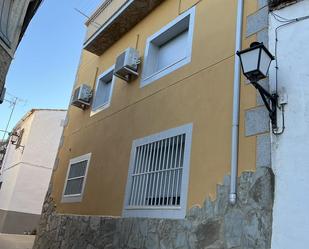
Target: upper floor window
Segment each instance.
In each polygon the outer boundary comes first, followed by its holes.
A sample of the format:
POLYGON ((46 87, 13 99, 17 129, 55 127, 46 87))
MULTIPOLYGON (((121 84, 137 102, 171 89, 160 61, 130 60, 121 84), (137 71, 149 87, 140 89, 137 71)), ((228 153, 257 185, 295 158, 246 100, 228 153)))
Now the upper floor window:
POLYGON ((84 155, 70 160, 68 171, 64 188, 62 202, 80 202, 82 199, 82 195, 84 190, 87 174, 89 164, 91 155, 90 153, 85 155, 84 155))
POLYGON ((100 75, 97 81, 96 88, 93 101, 92 107, 92 111, 95 112, 102 110, 108 107, 109 107, 111 101, 113 88, 114 83, 113 74, 114 66, 113 66, 102 74, 103 75, 100 75))
POLYGON ((151 136, 135 140, 132 147, 130 166, 126 191, 126 195, 124 211, 124 216, 146 217, 165 218, 184 218, 186 211, 189 170, 192 129, 192 125, 189 124, 162 132, 151 136))
POLYGON ((142 75, 141 85, 142 87, 158 79, 183 66, 191 61, 192 45, 194 25, 195 7, 193 7, 178 17, 173 21, 156 33, 147 39, 144 64, 142 75))

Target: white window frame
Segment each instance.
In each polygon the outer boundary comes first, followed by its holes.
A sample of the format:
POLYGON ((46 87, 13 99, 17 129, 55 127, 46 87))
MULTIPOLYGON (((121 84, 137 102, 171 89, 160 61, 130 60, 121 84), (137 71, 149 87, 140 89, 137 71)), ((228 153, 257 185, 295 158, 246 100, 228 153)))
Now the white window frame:
POLYGON ((142 78, 140 83, 140 87, 143 87, 178 69, 183 66, 191 62, 192 49, 193 41, 194 28, 195 16, 195 7, 193 7, 188 10, 179 16, 160 30, 148 38, 146 43, 144 65, 142 73, 142 78), (149 75, 148 71, 153 65, 151 58, 153 57, 154 50, 152 41, 156 39, 161 36, 164 40, 164 36, 170 36, 174 31, 178 35, 177 25, 184 19, 188 17, 190 18, 188 30, 188 40, 187 42, 188 46, 186 50, 186 56, 182 59, 177 62, 158 71, 149 75))
POLYGON ((181 219, 185 218, 187 207, 187 199, 189 179, 190 165, 190 159, 192 138, 192 134, 193 124, 191 123, 178 127, 174 128, 155 134, 142 138, 133 141, 132 146, 130 158, 130 162, 127 181, 123 211, 123 217, 139 217, 162 218, 177 219, 181 219), (143 207, 129 207, 128 204, 130 200, 131 192, 132 188, 132 176, 134 168, 134 164, 136 149, 137 147, 165 139, 171 137, 177 136, 185 133, 186 136, 184 152, 182 179, 181 191, 180 196, 180 203, 179 207, 165 206, 155 206, 151 207, 147 206, 143 207))
POLYGON ((113 73, 115 65, 113 65, 108 69, 103 72, 97 79, 96 82, 96 86, 94 96, 92 103, 90 116, 94 115, 103 110, 108 108, 110 106, 112 98, 114 85, 115 81, 115 78, 113 74, 112 76, 111 89, 108 102, 107 102, 100 106, 95 109, 92 108, 94 108, 94 104, 93 106, 96 96, 96 95, 100 81, 103 77, 103 79, 106 77, 111 73, 113 73))
POLYGON ((90 153, 77 157, 74 158, 69 161, 69 165, 68 167, 63 191, 62 198, 61 202, 64 203, 81 202, 83 197, 84 191, 88 173, 88 170, 90 162, 91 157, 91 153, 90 153), (83 184, 81 193, 79 194, 77 194, 65 195, 65 191, 67 186, 68 178, 72 163, 73 164, 75 164, 83 161, 87 161, 83 184))

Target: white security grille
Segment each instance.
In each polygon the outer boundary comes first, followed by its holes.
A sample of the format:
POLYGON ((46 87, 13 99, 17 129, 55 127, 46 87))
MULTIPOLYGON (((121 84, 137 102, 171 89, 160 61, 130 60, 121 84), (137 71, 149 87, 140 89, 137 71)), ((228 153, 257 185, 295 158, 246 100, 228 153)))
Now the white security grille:
POLYGON ((181 185, 183 165, 185 134, 176 136, 151 143, 136 147, 136 150, 134 162, 134 167, 132 177, 132 189, 129 201, 129 206, 180 206, 180 201, 181 185))
POLYGON ((123 214, 126 217, 141 217, 164 218, 184 218, 186 213, 188 184, 189 178, 190 156, 192 136, 192 124, 187 124, 182 126, 171 129, 139 139, 134 140, 132 145, 130 165, 126 190, 125 203, 123 214))

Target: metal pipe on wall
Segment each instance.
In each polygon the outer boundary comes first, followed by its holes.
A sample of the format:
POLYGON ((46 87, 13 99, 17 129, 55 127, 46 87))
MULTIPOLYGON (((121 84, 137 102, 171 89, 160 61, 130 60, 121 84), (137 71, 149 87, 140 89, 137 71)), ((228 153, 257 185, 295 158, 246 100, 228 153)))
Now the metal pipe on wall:
POLYGON ((236 31, 235 40, 235 54, 234 73, 234 77, 233 100, 233 110, 232 131, 231 154, 231 174, 230 185, 229 202, 234 205, 237 201, 237 187, 238 165, 238 157, 239 135, 239 115, 240 97, 241 69, 240 61, 237 55, 236 57, 236 52, 241 50, 242 46, 242 32, 244 5, 244 0, 238 0, 237 11, 236 31))

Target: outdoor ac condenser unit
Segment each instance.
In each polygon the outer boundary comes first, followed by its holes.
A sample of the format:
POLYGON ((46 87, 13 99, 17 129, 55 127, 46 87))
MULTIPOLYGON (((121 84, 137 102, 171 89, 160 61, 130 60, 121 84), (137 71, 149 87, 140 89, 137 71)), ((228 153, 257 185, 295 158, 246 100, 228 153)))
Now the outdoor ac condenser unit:
POLYGON ((138 76, 138 66, 140 62, 139 54, 137 50, 133 48, 128 48, 121 54, 117 57, 114 71, 114 75, 128 82, 132 80, 133 78, 138 76))
POLYGON ((2 90, 0 93, 0 104, 2 104, 4 100, 6 89, 4 86, 2 90))
POLYGON ((72 96, 71 106, 72 105, 82 109, 86 109, 90 104, 91 99, 92 95, 92 91, 90 87, 87 85, 83 84, 74 90, 73 98, 72 96))

